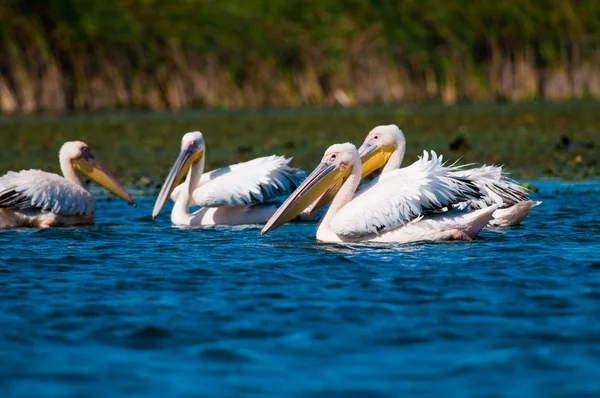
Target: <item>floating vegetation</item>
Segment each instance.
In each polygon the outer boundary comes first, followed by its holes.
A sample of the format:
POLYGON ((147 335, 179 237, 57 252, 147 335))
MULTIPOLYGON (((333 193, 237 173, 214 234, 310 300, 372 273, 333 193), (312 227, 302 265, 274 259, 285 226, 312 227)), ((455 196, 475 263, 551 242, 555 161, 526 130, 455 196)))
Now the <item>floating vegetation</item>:
POLYGON ((0 153, 0 172, 25 168, 39 168, 60 173, 56 154, 64 141, 78 139, 93 145, 95 155, 123 182, 141 189, 158 189, 179 151, 181 137, 184 132, 199 130, 203 132, 207 147, 207 170, 262 156, 278 154, 294 157, 293 164, 308 170, 313 169, 327 147, 333 143, 349 141, 359 145, 375 125, 395 123, 404 130, 408 143, 404 165, 414 161, 426 149, 432 149, 451 162, 505 165, 505 169, 511 177, 519 179, 555 178, 577 180, 598 178, 600 167, 600 145, 598 131, 600 124, 600 104, 588 103, 563 104, 424 106, 314 110, 309 109, 261 112, 245 111, 205 111, 151 114, 130 112, 87 115, 0 118, 2 149, 0 153), (592 143, 591 147, 567 151, 557 150, 556 145, 566 133, 573 141, 592 143), (459 134, 468 144, 455 152, 448 148, 459 134))

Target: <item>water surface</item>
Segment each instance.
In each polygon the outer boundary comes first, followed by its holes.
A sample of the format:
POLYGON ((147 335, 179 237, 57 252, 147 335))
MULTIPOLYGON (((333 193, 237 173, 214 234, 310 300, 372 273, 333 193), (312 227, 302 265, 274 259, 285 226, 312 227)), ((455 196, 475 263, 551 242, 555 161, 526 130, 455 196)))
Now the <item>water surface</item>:
POLYGON ((428 243, 389 246, 320 244, 314 240, 315 223, 289 224, 262 238, 259 226, 184 229, 171 226, 167 211, 154 222, 149 218, 154 197, 138 198, 138 209, 119 201, 99 199, 97 225, 83 228, 0 231, 0 396, 5 397, 237 397, 241 396, 354 397, 441 396, 472 397, 600 397, 600 182, 564 183, 546 181, 533 183, 540 189, 535 199, 544 201, 519 228, 483 231, 474 242, 428 243))

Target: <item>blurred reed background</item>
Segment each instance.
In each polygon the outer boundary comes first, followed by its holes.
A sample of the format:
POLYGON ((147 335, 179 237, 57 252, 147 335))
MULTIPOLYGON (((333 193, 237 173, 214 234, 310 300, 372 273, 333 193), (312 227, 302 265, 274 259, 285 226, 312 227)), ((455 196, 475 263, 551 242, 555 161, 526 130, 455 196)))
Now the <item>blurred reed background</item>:
POLYGON ((17 113, 143 109, 156 110, 204 107, 222 108, 333 105, 347 106, 417 102, 510 101, 535 100, 600 99, 600 0, 515 0, 507 1, 413 0, 320 0, 5 0, 0 2, 0 113, 17 113))

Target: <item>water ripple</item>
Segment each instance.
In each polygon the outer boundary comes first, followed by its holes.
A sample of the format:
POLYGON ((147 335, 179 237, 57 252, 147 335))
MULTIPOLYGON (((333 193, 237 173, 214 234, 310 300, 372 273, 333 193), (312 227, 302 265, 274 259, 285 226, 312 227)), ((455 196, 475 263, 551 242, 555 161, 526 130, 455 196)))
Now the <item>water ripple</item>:
POLYGON ((172 228, 166 215, 153 222, 149 216, 155 198, 141 196, 137 210, 115 201, 99 201, 97 225, 82 228, 0 231, 0 395, 4 396, 186 396, 394 397, 399 396, 600 396, 600 277, 600 213, 600 183, 572 184, 540 181, 538 198, 544 201, 519 228, 485 230, 474 242, 426 243, 405 245, 325 244, 314 241, 315 223, 290 224, 262 238, 257 227, 172 228))

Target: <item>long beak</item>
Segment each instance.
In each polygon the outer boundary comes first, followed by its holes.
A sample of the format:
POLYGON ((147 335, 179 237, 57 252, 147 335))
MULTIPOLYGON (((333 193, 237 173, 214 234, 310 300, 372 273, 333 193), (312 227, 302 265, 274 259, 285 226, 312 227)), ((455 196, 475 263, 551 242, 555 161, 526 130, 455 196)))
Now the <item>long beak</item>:
POLYGON ((394 148, 390 147, 383 147, 379 145, 375 145, 364 143, 359 149, 359 154, 361 158, 362 166, 362 174, 361 178, 364 178, 386 164, 394 151, 394 148))
POLYGON ((126 190, 110 172, 97 160, 93 157, 89 149, 85 148, 83 151, 82 157, 71 162, 74 168, 98 184, 107 189, 114 194, 132 205, 137 206, 130 194, 126 190))
POLYGON ((203 151, 198 151, 191 149, 182 149, 169 174, 163 185, 153 208, 152 218, 155 219, 167 201, 175 187, 179 184, 184 176, 192 165, 200 161, 203 155, 203 151))
POLYGON ((303 214, 307 216, 312 216, 317 213, 325 206, 332 201, 335 196, 341 187, 343 181, 339 181, 334 185, 332 186, 316 200, 303 211, 303 214))
POLYGON ((344 170, 336 165, 330 165, 326 163, 320 163, 317 167, 307 178, 286 200, 269 220, 261 231, 261 236, 281 226, 296 217, 320 196, 324 194, 330 187, 336 184, 349 174, 351 168, 344 170))

